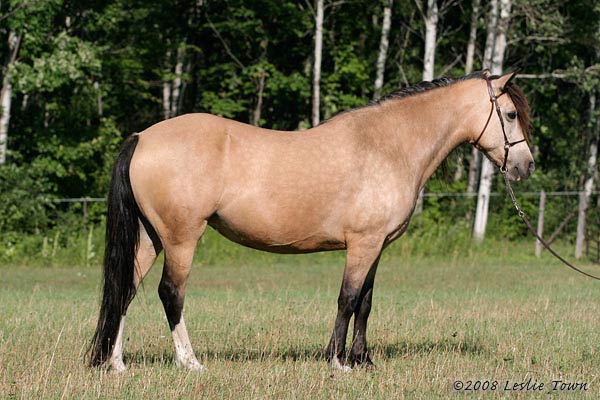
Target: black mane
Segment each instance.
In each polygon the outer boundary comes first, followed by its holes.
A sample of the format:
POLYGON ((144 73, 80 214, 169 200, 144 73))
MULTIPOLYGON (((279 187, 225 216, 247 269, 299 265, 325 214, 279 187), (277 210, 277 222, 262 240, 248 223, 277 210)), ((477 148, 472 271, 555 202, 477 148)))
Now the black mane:
POLYGON ((374 100, 365 105, 342 111, 333 116, 332 117, 322 121, 319 125, 321 125, 341 115, 354 111, 370 107, 379 105, 389 100, 400 99, 408 97, 429 91, 435 89, 448 86, 454 83, 471 79, 486 79, 486 71, 477 71, 466 76, 457 78, 442 77, 429 81, 423 81, 414 85, 400 88, 384 96, 374 100))
POLYGON ((431 81, 423 81, 414 85, 400 88, 378 99, 372 101, 368 106, 380 104, 388 100, 396 99, 400 99, 418 94, 442 87, 445 87, 457 82, 472 79, 485 79, 485 75, 484 71, 478 71, 463 77, 455 78, 443 77, 435 79, 431 81))
MULTIPOLYGON (((463 77, 455 78, 442 77, 431 81, 423 81, 412 86, 400 88, 378 99, 372 101, 366 105, 343 111, 328 119, 321 122, 323 124, 341 115, 349 112, 379 105, 389 100, 395 100, 405 98, 439 88, 448 86, 454 83, 472 79, 488 79, 493 80, 499 78, 499 76, 487 76, 488 71, 484 70, 475 72, 463 77)), ((511 82, 505 86, 505 91, 509 96, 513 102, 517 111, 518 118, 525 137, 529 142, 532 128, 530 117, 530 108, 523 92, 518 86, 511 82)))

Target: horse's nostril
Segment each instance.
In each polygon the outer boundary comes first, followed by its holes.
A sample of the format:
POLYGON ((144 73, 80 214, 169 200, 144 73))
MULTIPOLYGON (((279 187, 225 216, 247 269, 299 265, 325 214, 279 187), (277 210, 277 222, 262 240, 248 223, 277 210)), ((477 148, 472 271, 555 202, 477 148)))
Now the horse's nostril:
POLYGON ((529 172, 530 174, 534 172, 535 168, 535 164, 532 160, 529 164, 529 172))

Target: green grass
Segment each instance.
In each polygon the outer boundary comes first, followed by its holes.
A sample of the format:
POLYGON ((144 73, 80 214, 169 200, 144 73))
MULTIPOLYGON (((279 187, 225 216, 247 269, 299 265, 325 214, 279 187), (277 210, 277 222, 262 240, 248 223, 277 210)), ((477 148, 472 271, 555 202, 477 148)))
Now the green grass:
MULTIPOLYGON (((539 260, 532 256, 533 245, 498 242, 481 247, 456 246, 443 255, 417 256, 414 239, 396 242, 379 265, 368 339, 376 369, 372 372, 357 369, 348 375, 330 370, 322 354, 331 332, 343 267, 343 253, 291 256, 266 255, 220 242, 206 243, 205 262, 199 253, 189 281, 185 309, 186 323, 197 354, 209 372, 199 374, 180 371, 174 366, 171 336, 156 291, 161 269, 157 263, 130 308, 126 324, 125 361, 130 370, 120 376, 84 367, 83 356, 94 327, 99 297, 99 268, 0 267, 0 398, 349 398, 431 398, 462 397, 451 388, 454 380, 497 380, 503 390, 506 381, 523 382, 529 378, 548 387, 553 379, 587 383, 588 391, 571 394, 569 398, 600 396, 600 308, 598 283, 573 273, 546 256, 539 260)), ((466 394, 470 397, 496 398, 513 394, 501 390, 466 394)), ((526 398, 546 398, 553 393, 521 393, 526 398)), ((597 266, 585 265, 587 270, 598 271, 597 266)))

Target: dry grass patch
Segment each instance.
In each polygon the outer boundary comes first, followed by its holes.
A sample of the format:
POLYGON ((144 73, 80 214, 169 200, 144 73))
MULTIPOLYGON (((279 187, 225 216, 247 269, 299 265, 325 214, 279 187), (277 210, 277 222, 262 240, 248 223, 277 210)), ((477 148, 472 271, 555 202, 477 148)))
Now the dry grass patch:
MULTIPOLYGON (((550 385, 553 379, 587 383, 588 390, 575 392, 569 398, 600 396, 599 376, 600 344, 598 284, 552 265, 549 260, 509 264, 502 260, 479 262, 477 258, 455 258, 451 260, 386 258, 380 267, 375 286, 374 307, 370 321, 369 343, 377 368, 372 372, 357 370, 347 375, 329 370, 324 360, 324 349, 332 328, 342 269, 339 256, 326 256, 313 264, 290 257, 269 265, 241 261, 239 265, 195 265, 189 284, 185 312, 192 343, 208 372, 201 374, 178 371, 174 365, 170 334, 156 291, 161 269, 155 267, 129 311, 126 328, 125 361, 130 370, 121 376, 84 367, 83 356, 95 323, 99 291, 98 269, 2 268, 2 289, 0 293, 0 392, 4 398, 387 398, 445 398, 461 395, 452 388, 454 380, 496 380, 501 384, 532 380, 550 385)), ((496 398, 515 393, 501 390, 474 393, 475 397, 496 398)), ((545 398, 553 392, 521 393, 524 398, 545 398)))

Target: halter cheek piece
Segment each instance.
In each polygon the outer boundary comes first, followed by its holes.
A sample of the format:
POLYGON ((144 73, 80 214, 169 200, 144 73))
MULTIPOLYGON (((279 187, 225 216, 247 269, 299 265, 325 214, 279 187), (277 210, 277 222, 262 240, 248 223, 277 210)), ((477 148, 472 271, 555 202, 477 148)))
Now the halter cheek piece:
POLYGON ((500 122, 504 139, 504 157, 502 166, 499 168, 503 175, 507 172, 506 167, 507 162, 510 148, 522 142, 526 141, 526 138, 512 142, 509 141, 505 130, 504 120, 502 116, 501 110, 498 102, 498 98, 507 93, 503 90, 500 95, 496 96, 492 87, 491 81, 487 78, 485 80, 487 85, 489 97, 490 97, 491 107, 489 115, 485 124, 481 132, 476 139, 472 144, 477 147, 479 142, 481 138, 485 132, 489 124, 495 107, 500 122))

